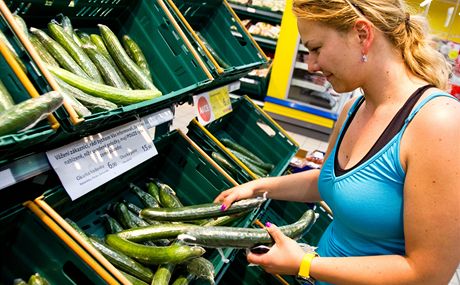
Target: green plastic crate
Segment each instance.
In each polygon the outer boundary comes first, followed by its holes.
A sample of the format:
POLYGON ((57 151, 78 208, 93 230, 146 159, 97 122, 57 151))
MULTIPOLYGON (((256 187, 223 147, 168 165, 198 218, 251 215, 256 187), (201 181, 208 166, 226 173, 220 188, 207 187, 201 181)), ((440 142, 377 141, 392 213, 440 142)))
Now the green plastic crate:
POLYGON ((21 278, 27 282, 30 275, 38 273, 45 278, 52 284, 68 285, 83 284, 108 284, 92 269, 44 223, 30 210, 22 206, 18 206, 10 209, 0 214, 0 249, 2 256, 0 263, 0 284, 13 284, 14 278, 21 278))
MULTIPOLYGON (((156 0, 146 0, 130 1, 126 0, 114 1, 74 1, 70 6, 68 1, 57 0, 50 4, 37 0, 31 0, 29 5, 14 1, 8 1, 9 10, 17 12, 24 18, 29 27, 46 28, 47 23, 58 14, 62 13, 70 18, 74 27, 89 33, 98 33, 97 24, 105 24, 115 32, 119 39, 126 34, 138 43, 143 51, 150 66, 154 84, 165 95, 151 100, 123 107, 107 112, 97 113, 86 117, 85 121, 75 126, 71 123, 65 110, 60 110, 58 119, 63 122, 63 127, 66 132, 84 135, 132 120, 137 115, 145 115, 169 106, 174 103, 184 101, 190 93, 206 87, 212 79, 207 73, 207 69, 200 67, 197 60, 188 48, 185 41, 173 25, 156 0)), ((45 80, 42 92, 47 91, 51 88, 45 80)), ((36 79, 40 81, 41 73, 35 72, 36 79)))
MULTIPOLYGON (((229 137, 259 157, 265 162, 271 163, 275 166, 269 174, 269 176, 279 176, 283 174, 288 166, 291 159, 298 150, 298 145, 293 140, 289 138, 281 127, 277 124, 262 110, 255 105, 246 95, 233 101, 232 104, 233 111, 218 119, 210 123, 204 127, 211 135, 206 135, 201 128, 192 123, 188 125, 189 130, 188 134, 191 138, 196 137, 210 141, 210 136, 214 142, 225 137, 229 137)), ((227 157, 240 165, 240 161, 237 162, 228 155, 228 150, 224 150, 214 143, 209 142, 208 146, 213 148, 214 151, 227 152, 227 157)), ((250 177, 255 178, 253 173, 250 177)))
MULTIPOLYGON (((211 83, 212 86, 234 81, 251 71, 267 63, 268 59, 252 37, 242 25, 239 19, 226 1, 218 0, 190 1, 178 0, 164 0, 171 11, 175 15, 177 20, 205 61, 215 77, 215 81, 211 83), (194 35, 199 32, 215 52, 221 59, 229 65, 224 69, 220 63, 220 68, 212 63, 211 59, 207 56, 199 42, 198 38, 194 35)), ((205 47, 205 50, 210 50, 205 47)))
MULTIPOLYGON (((34 146, 46 142, 51 137, 56 134, 56 131, 52 129, 50 125, 46 119, 43 120, 34 127, 25 131, 7 135, 0 136, 0 161, 19 156, 28 152, 32 151, 34 146)), ((11 95, 16 104, 17 104, 31 98, 29 94, 17 76, 6 61, 4 57, 0 54, 0 78, 11 95)), ((0 28, 3 32, 4 24, 3 19, 0 16, 0 28)))
MULTIPOLYGON (((184 205, 207 203, 212 202, 220 192, 234 186, 208 161, 176 130, 158 139, 154 143, 158 151, 158 155, 74 201, 72 201, 60 186, 45 193, 43 200, 64 218, 70 218, 89 234, 93 234, 103 237, 106 233, 102 223, 101 215, 107 212, 107 208, 111 203, 125 199, 143 208, 137 197, 128 190, 130 182, 144 188, 148 177, 156 178, 172 187, 184 205), (81 209, 88 209, 86 212, 81 209)), ((223 274, 227 267, 216 250, 208 249, 205 255, 214 265, 217 279, 223 274)), ((248 227, 256 216, 258 210, 254 210, 234 226, 248 227)), ((225 258, 232 259, 234 255, 235 249, 228 248, 223 250, 225 258)))

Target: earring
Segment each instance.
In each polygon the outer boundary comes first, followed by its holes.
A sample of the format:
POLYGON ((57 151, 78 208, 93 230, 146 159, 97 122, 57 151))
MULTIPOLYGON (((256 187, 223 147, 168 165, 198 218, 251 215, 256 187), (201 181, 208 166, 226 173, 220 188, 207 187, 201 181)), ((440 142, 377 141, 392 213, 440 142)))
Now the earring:
POLYGON ((364 63, 368 61, 368 58, 366 54, 363 54, 361 58, 361 61, 364 63))

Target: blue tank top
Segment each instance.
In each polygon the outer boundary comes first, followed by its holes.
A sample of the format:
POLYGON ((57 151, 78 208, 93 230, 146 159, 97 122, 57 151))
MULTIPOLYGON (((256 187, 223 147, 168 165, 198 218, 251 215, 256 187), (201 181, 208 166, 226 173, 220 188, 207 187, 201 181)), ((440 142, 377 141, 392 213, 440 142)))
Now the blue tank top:
MULTIPOLYGON (((335 142, 334 148, 324 163, 319 177, 318 186, 321 197, 327 203, 334 213, 334 218, 321 237, 317 251, 320 256, 329 257, 362 256, 374 255, 405 254, 405 246, 403 226, 403 189, 405 177, 405 173, 400 163, 400 144, 401 138, 408 124, 422 107, 431 99, 441 96, 455 97, 445 93, 436 93, 428 96, 416 106, 405 120, 402 129, 385 145, 375 154, 365 161, 340 176, 336 176, 334 165, 339 139, 335 142)), ((347 122, 356 110, 361 98, 358 98, 350 109, 347 118, 340 131, 338 138, 341 137, 347 122)), ((328 284, 319 281, 315 284, 328 284)))

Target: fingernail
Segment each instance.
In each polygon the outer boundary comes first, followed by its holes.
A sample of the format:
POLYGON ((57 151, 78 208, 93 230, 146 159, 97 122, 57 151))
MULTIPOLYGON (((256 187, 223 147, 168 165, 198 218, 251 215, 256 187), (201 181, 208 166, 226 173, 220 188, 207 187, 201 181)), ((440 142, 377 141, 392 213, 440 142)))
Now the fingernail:
POLYGON ((265 225, 266 227, 270 227, 271 225, 271 223, 270 222, 266 222, 265 225))
POLYGON ((221 211, 225 211, 226 207, 224 204, 222 204, 220 210, 221 211))

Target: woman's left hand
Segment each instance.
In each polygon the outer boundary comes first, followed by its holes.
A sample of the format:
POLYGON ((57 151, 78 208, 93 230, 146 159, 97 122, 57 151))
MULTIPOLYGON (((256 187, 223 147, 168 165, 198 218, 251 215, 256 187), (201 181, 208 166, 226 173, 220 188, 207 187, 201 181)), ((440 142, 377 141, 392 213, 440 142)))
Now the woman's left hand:
POLYGON ((300 264, 305 253, 298 243, 292 239, 284 235, 275 225, 272 224, 268 227, 265 228, 275 241, 275 243, 267 253, 261 254, 250 253, 246 256, 249 263, 256 264, 264 268, 265 271, 272 274, 297 275, 299 270, 300 264))

